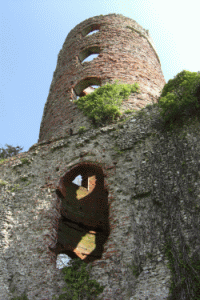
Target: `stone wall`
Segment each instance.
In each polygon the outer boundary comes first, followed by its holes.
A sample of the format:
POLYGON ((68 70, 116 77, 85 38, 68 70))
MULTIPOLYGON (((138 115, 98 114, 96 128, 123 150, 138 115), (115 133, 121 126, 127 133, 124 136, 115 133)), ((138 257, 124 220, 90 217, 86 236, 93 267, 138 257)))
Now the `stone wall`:
MULTIPOLYGON (((78 257, 87 263, 87 268, 92 266, 90 277, 106 287, 98 298, 105 300, 126 300, 145 299, 158 300, 169 299, 170 280, 174 279, 177 293, 181 291, 182 299, 186 299, 183 285, 188 287, 192 279, 180 269, 183 264, 178 254, 183 251, 183 259, 185 264, 193 260, 196 266, 200 260, 200 237, 199 226, 200 200, 199 181, 200 125, 197 121, 170 132, 166 131, 157 105, 145 106, 158 98, 165 83, 157 53, 148 32, 134 21, 121 15, 112 15, 91 18, 79 24, 69 33, 60 53, 41 123, 39 141, 27 151, 0 162, 0 300, 10 300, 25 293, 29 300, 52 300, 53 296, 63 294, 62 287, 66 286, 61 270, 56 267, 56 259, 59 254, 66 254, 73 259, 78 257), (119 78, 123 83, 139 82, 141 93, 130 97, 122 106, 122 118, 106 126, 94 127, 77 107, 73 100, 87 93, 86 88, 92 85, 101 85, 119 78), (174 275, 169 268, 169 258, 164 249, 170 242, 174 261, 174 275), (82 61, 93 52, 100 55, 89 63, 82 61), (82 176, 81 188, 73 182, 78 175, 82 176), (86 126, 86 131, 81 134, 77 133, 80 126, 86 126), (139 110, 137 112, 125 113, 127 108, 139 110), (91 35, 86 35, 95 30, 99 31, 91 35), (188 245, 191 251, 185 251, 188 245)), ((194 299, 190 286, 189 289, 190 299, 194 299)), ((190 269, 195 275, 194 267, 190 269)))
POLYGON ((112 14, 104 16, 98 16, 85 20, 72 29, 68 35, 58 56, 57 66, 53 76, 48 97, 45 106, 40 129, 39 142, 52 137, 60 137, 70 132, 77 133, 80 126, 84 126, 89 129, 90 123, 85 115, 84 115, 73 101, 79 96, 83 95, 83 90, 92 85, 96 85, 101 86, 108 82, 112 82, 118 78, 120 82, 134 84, 132 83, 139 82, 141 94, 132 94, 127 101, 123 102, 121 110, 134 109, 138 109, 156 101, 165 82, 160 63, 154 44, 148 32, 133 20, 121 15, 112 14), (84 59, 95 53, 100 55, 91 61, 84 62, 84 59), (91 36, 87 34, 94 32, 91 36))
MULTIPOLYGON (((199 246, 199 225, 200 199, 199 180, 200 126, 198 122, 169 133, 163 130, 162 123, 158 109, 154 106, 145 108, 141 114, 136 112, 129 115, 124 115, 124 120, 114 122, 108 126, 95 129, 91 127, 81 135, 76 134, 72 136, 67 135, 62 139, 46 141, 33 145, 28 151, 6 160, 0 164, 0 266, 0 300, 10 300, 14 296, 19 296, 25 291, 29 300, 51 300, 53 295, 63 294, 61 287, 66 286, 60 270, 56 268, 56 256, 64 251, 64 245, 58 246, 59 228, 62 224, 62 206, 65 198, 62 194, 63 189, 68 186, 62 178, 68 178, 68 184, 79 173, 76 168, 80 165, 80 175, 85 165, 85 172, 92 176, 92 171, 88 169, 87 164, 94 167, 94 172, 101 174, 99 179, 103 179, 101 188, 107 190, 109 234, 101 246, 101 258, 94 257, 93 261, 88 262, 88 266, 92 265, 90 277, 106 287, 100 297, 105 300, 144 299, 156 300, 166 299, 169 294, 170 279, 172 275, 167 265, 168 259, 164 252, 164 246, 168 237, 172 237, 173 247, 177 247, 176 241, 184 242, 191 247, 191 252, 187 257, 200 255, 199 246), (133 271, 133 266, 137 266, 138 278, 133 271), (56 247, 57 252, 51 249, 56 247)), ((84 253, 84 249, 76 252, 79 242, 71 246, 71 253, 76 257, 84 253)), ((93 228, 89 223, 86 232, 91 227, 94 231, 98 227, 93 228)), ((90 215, 85 215, 86 219, 90 220, 90 215)), ((77 212, 81 214, 81 210, 77 208, 77 212)))

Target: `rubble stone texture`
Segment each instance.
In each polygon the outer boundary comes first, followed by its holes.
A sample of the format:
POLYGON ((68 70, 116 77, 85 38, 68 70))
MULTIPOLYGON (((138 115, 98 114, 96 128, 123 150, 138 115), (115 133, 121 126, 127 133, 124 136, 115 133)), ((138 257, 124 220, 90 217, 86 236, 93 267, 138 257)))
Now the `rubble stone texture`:
POLYGON ((162 300, 168 298, 171 275, 164 250, 169 222, 174 242, 180 238, 180 233, 191 248, 190 257, 199 253, 198 225, 194 221, 198 219, 200 202, 199 178, 200 128, 199 124, 182 127, 180 135, 176 132, 168 133, 162 130, 162 122, 158 108, 154 106, 145 107, 141 114, 137 113, 125 114, 120 121, 114 121, 110 125, 94 128, 86 117, 81 114, 70 99, 68 89, 72 91, 72 100, 75 94, 80 95, 93 81, 81 84, 87 76, 98 76, 100 84, 119 76, 124 82, 133 83, 136 79, 140 81, 143 100, 137 95, 127 103, 132 107, 149 103, 151 98, 159 95, 159 90, 164 86, 164 80, 156 53, 149 35, 134 21, 119 15, 109 15, 91 18, 76 26, 69 34, 59 56, 57 66, 44 112, 39 141, 27 151, 0 162, 0 300, 8 300, 26 293, 29 300, 52 300, 53 296, 63 294, 62 287, 66 286, 61 270, 56 267, 56 259, 59 254, 68 254, 72 259, 79 257, 87 263, 87 267, 92 266, 90 277, 106 287, 98 299, 111 300, 129 300, 141 299, 162 300), (99 57, 93 61, 80 65, 89 46, 101 49, 99 57), (80 187, 72 182, 79 175, 83 176, 80 187), (73 135, 65 131, 73 118, 73 135), (78 127, 87 124, 85 133, 76 134, 78 127), (85 35, 94 29, 100 29, 92 38, 85 35), (127 24, 138 31, 133 31, 126 28, 127 24), (138 272, 137 277, 133 270, 136 265, 138 272), (194 201, 191 209, 187 201, 194 201))

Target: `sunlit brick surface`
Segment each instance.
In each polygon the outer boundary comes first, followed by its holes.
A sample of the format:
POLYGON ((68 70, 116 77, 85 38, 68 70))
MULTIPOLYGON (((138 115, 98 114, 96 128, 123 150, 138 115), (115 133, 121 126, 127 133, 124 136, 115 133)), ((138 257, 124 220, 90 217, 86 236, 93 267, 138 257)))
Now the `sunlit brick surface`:
POLYGON ((88 118, 84 115, 73 101, 78 96, 82 96, 84 89, 92 85, 96 85, 100 86, 118 79, 122 82, 131 84, 138 82, 140 86, 140 94, 135 93, 130 95, 128 101, 123 101, 121 111, 129 109, 139 109, 156 100, 165 83, 161 68, 160 62, 152 40, 148 32, 133 20, 121 15, 111 14, 104 16, 98 16, 85 20, 72 29, 68 35, 59 54, 56 68, 50 88, 49 95, 46 102, 40 127, 39 142, 46 140, 56 136, 59 137, 68 133, 71 135, 77 132, 80 126, 89 127, 91 123, 88 118), (82 62, 85 58, 94 53, 100 54, 93 61, 82 62))

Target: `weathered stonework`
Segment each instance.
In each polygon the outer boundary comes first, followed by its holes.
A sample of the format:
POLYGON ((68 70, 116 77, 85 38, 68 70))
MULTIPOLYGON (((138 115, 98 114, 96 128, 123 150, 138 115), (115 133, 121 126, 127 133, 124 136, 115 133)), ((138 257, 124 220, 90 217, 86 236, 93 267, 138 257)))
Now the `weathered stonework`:
POLYGON ((108 82, 112 82, 118 78, 120 82, 134 84, 132 83, 139 82, 141 94, 132 94, 127 101, 122 102, 121 112, 128 109, 139 109, 154 101, 156 101, 165 82, 160 63, 154 44, 148 32, 133 20, 121 15, 112 14, 104 16, 98 16, 85 20, 72 29, 68 35, 58 56, 57 66, 53 76, 49 94, 45 106, 40 129, 39 141, 64 135, 72 130, 73 133, 77 133, 80 126, 84 126, 89 129, 90 123, 85 115, 84 115, 73 101, 90 85, 103 85, 108 82), (97 53, 98 57, 88 62, 82 62, 87 56, 97 53), (95 30, 99 30, 91 35, 86 35, 95 30))
MULTIPOLYGON (((34 145, 27 151, 0 162, 0 300, 9 300, 25 292, 29 300, 51 300, 53 296, 63 294, 61 288, 66 285, 60 270, 56 268, 56 256, 64 252, 72 258, 79 257, 92 267, 90 277, 106 287, 103 292, 97 299, 110 300, 147 300, 159 300, 168 299, 171 274, 167 265, 169 261, 163 249, 170 235, 173 239, 173 247, 177 248, 176 241, 184 242, 192 248, 188 258, 200 256, 199 228, 200 198, 199 180, 200 150, 200 124, 197 122, 169 133, 163 129, 163 122, 157 106, 149 106, 140 111, 124 115, 121 119, 106 126, 95 128, 89 122, 85 132, 81 134, 75 132, 71 135, 58 130, 51 122, 49 127, 54 129, 55 135, 47 138, 46 118, 41 128, 41 141, 34 145), (82 174, 82 184, 80 188, 72 182, 76 176, 82 174), (135 265, 138 272, 133 272, 135 265)), ((111 23, 119 16, 111 15, 110 23, 108 16, 93 18, 85 21, 82 31, 85 35, 89 30, 86 25, 91 24, 89 20, 106 20, 105 24, 111 23)), ((77 38, 73 40, 74 33, 81 32, 80 24, 67 36, 77 43, 77 38)), ((154 56, 154 63, 159 64, 154 50, 148 54, 154 56)), ((49 99, 47 112, 54 101, 52 95, 49 99)), ((54 78, 53 89, 57 83, 58 73, 54 78)), ((163 78, 160 72, 160 79, 158 86, 163 84, 163 78)), ((63 98, 58 94, 58 98, 62 105, 63 98)), ((148 40, 140 38, 140 43, 148 40)), ((131 20, 135 25, 139 31, 139 26, 131 20)), ((127 83, 129 80, 129 73, 127 73, 127 83)), ((153 95, 155 86, 152 86, 153 95)), ((121 16, 122 20, 128 19, 121 16)), ((59 64, 63 63, 58 58, 59 64)))
MULTIPOLYGON (((113 124, 104 128, 91 129, 82 135, 67 136, 61 140, 35 144, 29 150, 5 161, 0 165, 1 183, 1 192, 0 196, 1 206, 1 286, 0 299, 11 299, 11 290, 15 287, 17 296, 26 291, 29 300, 52 299, 52 295, 59 294, 64 283, 61 277, 61 271, 56 268, 56 253, 50 250, 48 246, 56 245, 58 227, 61 216, 61 208, 62 198, 55 194, 61 179, 74 167, 88 162, 98 167, 100 164, 104 175, 104 184, 107 188, 108 193, 110 234, 103 247, 102 258, 89 263, 93 265, 92 278, 107 286, 102 295, 104 299, 156 299, 167 299, 169 288, 170 271, 167 266, 167 259, 163 253, 164 238, 162 228, 171 218, 176 220, 178 210, 184 218, 180 225, 188 244, 192 247, 192 254, 198 249, 199 241, 195 237, 196 232, 193 226, 193 219, 187 203, 189 195, 188 186, 192 188, 194 204, 197 208, 198 216, 200 203, 199 196, 199 170, 200 126, 184 126, 181 137, 177 133, 167 134, 159 128, 159 113, 157 108, 145 108, 146 116, 136 116, 135 112, 131 118, 123 123, 113 124), (141 266, 139 277, 135 277, 129 267, 134 262, 141 266), (166 212, 159 211, 159 203, 163 204, 166 212), (169 196, 168 203, 163 196, 163 192, 169 196), (147 253, 153 253, 152 259, 148 258, 147 253), (185 162, 185 169, 181 166, 185 162), (187 180, 182 179, 182 174, 187 180)), ((174 232, 175 239, 180 234, 179 230, 174 232)), ((174 229, 177 230, 178 222, 174 221, 174 229)))

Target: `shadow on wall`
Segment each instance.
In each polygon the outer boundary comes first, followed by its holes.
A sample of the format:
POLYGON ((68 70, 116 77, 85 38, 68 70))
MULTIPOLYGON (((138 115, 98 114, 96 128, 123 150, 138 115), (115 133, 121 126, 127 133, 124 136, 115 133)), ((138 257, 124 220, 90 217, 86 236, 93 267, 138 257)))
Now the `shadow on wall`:
MULTIPOLYGON (((71 259, 68 255, 64 254, 60 254, 57 256, 56 267, 56 268, 61 269, 67 266, 68 264, 71 260, 71 259)), ((75 185, 81 186, 82 178, 82 176, 80 175, 76 177, 72 182, 73 183, 77 184, 75 185)))
POLYGON ((103 246, 107 240, 110 233, 109 221, 108 220, 109 215, 108 196, 107 190, 104 186, 104 177, 102 169, 100 167, 90 163, 83 163, 74 167, 61 178, 59 185, 56 191, 57 195, 62 201, 61 210, 61 219, 59 220, 57 244, 53 247, 49 247, 51 251, 57 254, 67 254, 71 259, 79 257, 86 263, 91 262, 102 257, 103 250, 103 246), (81 186, 79 186, 72 181, 79 175, 82 177, 81 186))

